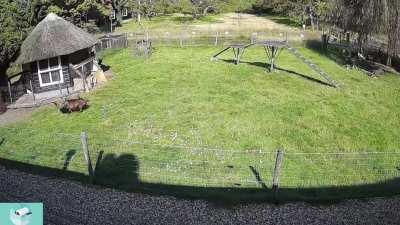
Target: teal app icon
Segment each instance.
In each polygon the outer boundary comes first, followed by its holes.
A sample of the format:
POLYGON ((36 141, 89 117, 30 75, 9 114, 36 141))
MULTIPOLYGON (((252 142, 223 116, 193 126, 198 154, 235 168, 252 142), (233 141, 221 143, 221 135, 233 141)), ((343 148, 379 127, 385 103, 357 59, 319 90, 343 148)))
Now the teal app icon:
POLYGON ((0 203, 0 225, 43 225, 43 203, 0 203))

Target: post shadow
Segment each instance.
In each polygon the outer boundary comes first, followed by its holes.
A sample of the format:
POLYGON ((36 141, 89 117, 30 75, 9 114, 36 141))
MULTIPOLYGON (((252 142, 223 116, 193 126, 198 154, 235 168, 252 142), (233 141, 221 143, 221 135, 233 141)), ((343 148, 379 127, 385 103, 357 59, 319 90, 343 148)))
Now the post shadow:
POLYGON ((62 170, 67 170, 70 163, 73 157, 76 153, 76 150, 72 149, 73 150, 70 150, 66 153, 63 167, 62 166, 62 170))
POLYGON ((250 169, 257 181, 261 186, 262 188, 267 189, 268 189, 267 185, 265 184, 260 175, 260 174, 256 168, 252 166, 249 166, 250 169))

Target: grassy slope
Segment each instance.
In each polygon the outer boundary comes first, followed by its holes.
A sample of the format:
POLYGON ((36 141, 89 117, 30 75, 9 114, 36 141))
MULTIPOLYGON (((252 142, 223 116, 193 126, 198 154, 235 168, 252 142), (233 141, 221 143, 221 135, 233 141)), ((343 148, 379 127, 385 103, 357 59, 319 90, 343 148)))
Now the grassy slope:
MULTIPOLYGON (((232 186, 240 181, 244 187, 255 185, 244 181, 255 179, 248 170, 248 166, 253 164, 261 173, 261 177, 269 184, 271 178, 268 172, 273 167, 273 154, 259 155, 229 153, 229 149, 244 150, 261 149, 272 152, 279 147, 283 147, 287 153, 300 152, 341 152, 390 151, 398 149, 400 131, 399 108, 400 82, 399 77, 390 75, 377 79, 371 79, 355 70, 348 71, 322 56, 307 49, 300 50, 309 58, 320 66, 342 85, 342 89, 335 89, 304 79, 297 75, 281 71, 273 74, 266 73, 263 67, 264 55, 262 48, 253 48, 247 51, 240 67, 224 61, 212 62, 208 58, 219 49, 211 47, 201 48, 158 48, 150 60, 132 59, 129 50, 107 52, 104 62, 110 65, 115 75, 115 79, 102 88, 87 96, 91 102, 91 107, 82 113, 67 115, 60 114, 54 107, 50 106, 36 112, 31 120, 14 126, 14 130, 0 129, 0 135, 6 139, 0 147, 0 157, 60 168, 66 152, 72 149, 80 150, 79 136, 60 135, 56 133, 78 134, 83 130, 89 132, 93 159, 100 150, 105 151, 106 158, 139 160, 140 179, 145 181, 189 185, 200 185, 204 180, 209 181, 211 186, 232 186), (154 146, 144 146, 114 141, 118 139, 151 143, 181 145, 191 147, 201 146, 228 149, 224 157, 208 152, 196 153, 192 150, 154 146), (210 161, 199 165, 188 165, 178 160, 205 160, 210 161), (177 170, 172 170, 160 161, 171 163, 177 170), (222 179, 232 175, 232 179, 222 179), (124 159, 120 154, 127 154, 124 159)), ((364 168, 356 167, 341 158, 335 158, 325 161, 316 156, 312 160, 293 155, 285 157, 283 186, 351 184, 355 182, 372 182, 382 179, 382 171, 391 170, 387 177, 392 177, 397 161, 389 157, 371 159, 360 154, 358 159, 368 166, 364 168), (310 184, 305 184, 316 175, 318 180, 310 184), (339 176, 340 172, 347 176, 339 176)), ((312 71, 287 52, 283 52, 278 63, 281 68, 319 79, 312 71)), ((77 154, 69 170, 86 171, 79 165, 83 160, 81 154, 77 154)), ((117 165, 112 163, 105 177, 115 177, 112 167, 117 165)))

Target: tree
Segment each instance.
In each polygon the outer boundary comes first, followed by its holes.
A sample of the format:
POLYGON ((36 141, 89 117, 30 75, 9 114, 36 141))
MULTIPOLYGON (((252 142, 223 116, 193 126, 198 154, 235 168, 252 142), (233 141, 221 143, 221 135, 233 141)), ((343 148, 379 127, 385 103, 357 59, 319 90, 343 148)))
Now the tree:
POLYGON ((333 24, 347 31, 352 31, 358 35, 358 47, 360 52, 363 52, 364 45, 367 41, 369 36, 384 31, 385 22, 385 18, 386 0, 333 0, 333 3, 331 11, 331 17, 330 19, 333 24))
POLYGON ((216 5, 217 1, 213 0, 190 0, 190 1, 192 5, 192 12, 193 18, 197 18, 200 16, 205 16, 208 12, 216 9, 216 5))
MULTIPOLYGON (((0 0, 0 25, 1 29, 0 36, 0 86, 4 86, 7 85, 8 79, 7 74, 7 70, 12 62, 16 59, 20 46, 25 38, 30 28, 29 14, 27 10, 28 5, 23 1, 0 0)), ((0 92, 0 113, 5 111, 6 108, 4 104, 3 93, 0 92)))
POLYGON ((156 6, 155 8, 156 1, 154 0, 131 0, 127 2, 126 6, 131 9, 131 11, 135 12, 137 16, 137 21, 140 22, 141 22, 142 15, 143 16, 147 16, 145 17, 150 18, 156 14, 156 6))
POLYGON ((392 57, 398 56, 400 53, 400 2, 397 0, 388 0, 388 8, 387 17, 388 31, 387 29, 388 37, 388 56, 387 65, 391 66, 392 62, 392 57))
POLYGON ((44 18, 47 14, 51 12, 56 14, 64 18, 77 25, 81 25, 87 22, 88 18, 95 19, 99 21, 103 21, 105 17, 109 15, 109 11, 101 0, 72 0, 68 1, 60 0, 31 0, 29 4, 29 9, 31 13, 31 21, 33 22, 32 26, 36 24, 44 18))
POLYGON ((112 7, 115 13, 116 21, 117 19, 117 24, 120 25, 122 21, 122 13, 125 7, 126 8, 128 6, 129 0, 113 0, 112 3, 112 7))
POLYGON ((27 6, 24 2, 7 0, 0 0, 0 5, 3 7, 0 7, 0 25, 1 29, 0 36, 0 86, 7 85, 7 77, 6 72, 11 62, 12 62, 16 59, 20 46, 25 38, 31 27, 29 19, 29 13, 27 13, 27 6))

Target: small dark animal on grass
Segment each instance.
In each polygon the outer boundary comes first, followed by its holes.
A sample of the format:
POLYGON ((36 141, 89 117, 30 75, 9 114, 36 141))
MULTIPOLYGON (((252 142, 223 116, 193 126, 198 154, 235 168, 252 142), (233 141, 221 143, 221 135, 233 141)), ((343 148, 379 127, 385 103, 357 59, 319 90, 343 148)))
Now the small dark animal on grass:
POLYGON ((79 99, 75 99, 65 100, 64 102, 60 103, 58 103, 54 102, 54 103, 60 110, 63 114, 64 113, 81 112, 89 107, 88 101, 80 98, 79 99))

